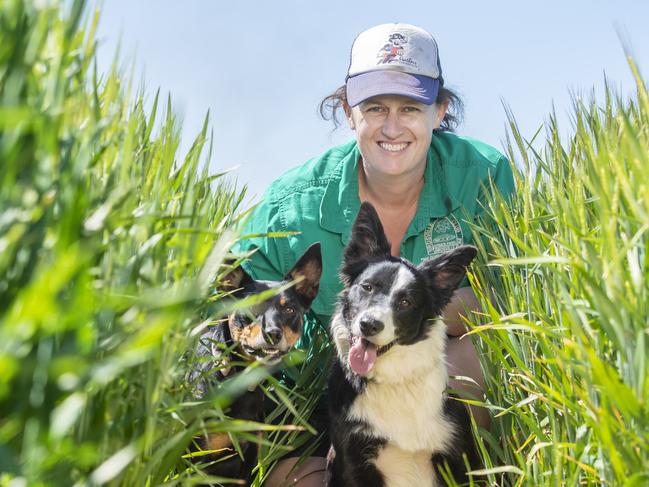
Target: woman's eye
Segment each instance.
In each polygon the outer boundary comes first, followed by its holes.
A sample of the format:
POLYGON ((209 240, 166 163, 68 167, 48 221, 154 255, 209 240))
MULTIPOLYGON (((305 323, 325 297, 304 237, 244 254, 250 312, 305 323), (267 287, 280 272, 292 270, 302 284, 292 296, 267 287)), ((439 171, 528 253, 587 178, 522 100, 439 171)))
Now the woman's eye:
POLYGON ((284 309, 284 312, 287 314, 291 314, 291 315, 295 313, 295 308, 288 306, 287 305, 284 309))
POLYGON ((399 301, 399 306, 402 308, 407 308, 411 306, 411 302, 407 299, 403 298, 399 301))
POLYGON ((364 284, 361 284, 362 289, 367 292, 372 292, 373 289, 372 285, 371 285, 367 283, 362 283, 364 284))

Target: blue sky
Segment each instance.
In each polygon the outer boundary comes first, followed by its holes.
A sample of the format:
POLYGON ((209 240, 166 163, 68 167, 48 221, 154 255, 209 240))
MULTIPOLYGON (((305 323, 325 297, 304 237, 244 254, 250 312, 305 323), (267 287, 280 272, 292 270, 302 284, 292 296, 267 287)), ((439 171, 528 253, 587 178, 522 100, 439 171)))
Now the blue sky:
POLYGON ((210 109, 214 148, 211 166, 213 173, 236 165, 235 178, 250 187, 251 195, 260 195, 275 177, 335 144, 349 140, 353 134, 345 128, 332 132, 332 125, 318 118, 317 107, 320 100, 344 82, 350 46, 357 33, 376 24, 397 21, 413 23, 430 31, 438 41, 446 85, 461 93, 466 105, 465 122, 456 132, 475 137, 502 149, 507 130, 504 102, 511 108, 524 135, 531 137, 554 108, 566 133, 570 127, 571 94, 588 96, 592 89, 601 93, 605 77, 623 94, 631 94, 634 86, 619 36, 620 31, 645 76, 649 67, 649 1, 570 0, 537 2, 511 1, 348 1, 308 2, 304 1, 130 0, 105 0, 101 7, 99 69, 106 72, 120 43, 123 66, 134 67, 136 79, 143 79, 151 98, 158 88, 171 95, 174 108, 183 120, 183 151, 199 131, 206 113, 210 109))

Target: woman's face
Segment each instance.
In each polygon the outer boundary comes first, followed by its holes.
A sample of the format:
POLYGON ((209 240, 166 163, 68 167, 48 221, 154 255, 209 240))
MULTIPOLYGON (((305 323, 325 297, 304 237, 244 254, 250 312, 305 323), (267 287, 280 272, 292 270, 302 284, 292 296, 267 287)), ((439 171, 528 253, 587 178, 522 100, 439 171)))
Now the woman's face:
POLYGON ((426 105, 403 96, 391 95, 372 97, 355 107, 346 110, 347 118, 351 129, 356 132, 356 137, 363 160, 365 170, 368 175, 389 176, 400 176, 415 172, 420 172, 425 166, 433 130, 438 128, 446 112, 446 106, 434 104, 426 105))

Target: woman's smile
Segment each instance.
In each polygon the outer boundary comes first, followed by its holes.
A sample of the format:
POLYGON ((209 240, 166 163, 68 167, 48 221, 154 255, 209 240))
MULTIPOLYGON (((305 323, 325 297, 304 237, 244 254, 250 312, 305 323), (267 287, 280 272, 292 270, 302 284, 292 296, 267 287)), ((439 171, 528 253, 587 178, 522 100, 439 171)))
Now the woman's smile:
POLYGON ((398 143, 378 142, 378 145, 384 150, 388 152, 395 153, 403 152, 409 145, 409 142, 398 143))

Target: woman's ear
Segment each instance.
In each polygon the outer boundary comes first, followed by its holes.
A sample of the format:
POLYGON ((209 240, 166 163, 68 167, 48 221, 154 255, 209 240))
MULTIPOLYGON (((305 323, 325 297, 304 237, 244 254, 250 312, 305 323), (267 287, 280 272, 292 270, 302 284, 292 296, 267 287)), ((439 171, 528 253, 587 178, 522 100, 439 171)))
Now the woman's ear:
POLYGON ((352 114, 352 108, 346 103, 343 104, 343 110, 344 108, 346 118, 349 126, 352 131, 355 130, 355 125, 352 114))
POLYGON ((448 100, 444 102, 439 104, 436 104, 436 117, 434 125, 434 129, 435 129, 439 128, 445 116, 449 106, 449 102, 448 100))

